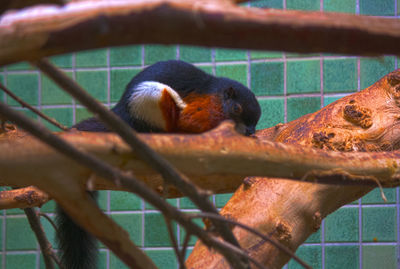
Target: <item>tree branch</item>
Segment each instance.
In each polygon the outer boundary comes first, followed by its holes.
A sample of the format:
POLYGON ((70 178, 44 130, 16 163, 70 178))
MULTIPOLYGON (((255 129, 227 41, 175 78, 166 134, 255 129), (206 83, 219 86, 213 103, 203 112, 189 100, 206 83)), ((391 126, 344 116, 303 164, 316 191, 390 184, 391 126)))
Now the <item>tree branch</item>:
POLYGON ((43 257, 46 267, 46 269, 54 269, 53 258, 51 257, 54 253, 53 254, 54 251, 50 243, 47 239, 46 235, 40 222, 40 220, 35 211, 33 208, 25 208, 24 211, 27 217, 32 230, 33 230, 35 234, 39 244, 43 257))
MULTIPOLYGON (((264 268, 259 263, 242 250, 234 245, 212 237, 205 231, 195 224, 178 210, 167 203, 154 192, 149 189, 141 182, 126 173, 123 173, 97 158, 75 148, 49 131, 43 126, 35 123, 24 115, 18 112, 14 111, 6 105, 0 102, 0 113, 34 136, 81 165, 85 165, 97 174, 114 183, 122 186, 131 192, 139 195, 158 209, 167 217, 176 221, 202 240, 209 246, 214 248, 222 253, 227 260, 232 261, 236 259, 250 261, 260 268, 264 268)), ((53 176, 51 182, 46 182, 43 177, 34 184, 51 194, 69 215, 73 217, 75 221, 88 231, 94 235, 113 251, 120 258, 128 265, 137 268, 154 268, 152 261, 138 248, 132 244, 125 231, 102 213, 92 200, 87 197, 86 190, 77 184, 72 180, 67 178, 65 174, 58 170, 53 176)), ((243 268, 243 264, 236 264, 235 267, 243 268)))
POLYGON ((0 191, 0 209, 21 208, 41 207, 45 203, 50 199, 48 195, 44 192, 40 190, 33 186, 29 186, 29 187, 12 190, 0 191))
POLYGON ((223 1, 191 1, 171 0, 145 1, 132 0, 128 1, 91 1, 89 6, 83 1, 69 3, 62 7, 40 7, 41 12, 37 12, 37 8, 30 8, 15 13, 5 14, 0 21, 0 66, 24 60, 36 60, 47 56, 81 50, 111 46, 148 43, 200 45, 204 46, 299 52, 324 52, 365 55, 390 54, 400 54, 400 20, 346 14, 264 9, 242 7, 223 1))
MULTIPOLYGON (((262 131, 257 135, 262 136, 264 132, 276 142, 285 144, 284 148, 296 147, 312 154, 314 148, 325 150, 325 157, 332 156, 332 166, 338 164, 342 173, 341 164, 358 166, 365 161, 377 167, 382 164, 391 169, 392 182, 398 185, 399 167, 396 158, 385 161, 379 158, 374 160, 372 156, 399 156, 400 136, 398 119, 399 103, 400 70, 396 70, 361 92, 347 96, 314 113, 306 115, 285 125, 277 126, 275 132, 271 129, 262 131), (367 153, 361 151, 376 151, 367 153), (345 153, 331 151, 344 151, 345 153)), ((280 178, 263 178, 259 177, 247 178, 220 213, 238 222, 242 222, 264 234, 268 234, 294 252, 311 234, 319 229, 323 218, 344 205, 363 196, 374 188, 366 186, 342 186, 289 181, 285 175, 280 178)), ((269 268, 280 268, 286 264, 290 257, 248 232, 237 229, 233 231, 241 245, 256 259, 269 268)), ((221 264, 223 259, 216 253, 211 252, 198 241, 186 263, 187 268, 228 268, 221 264)), ((284 158, 277 158, 275 162, 280 162, 287 170, 291 170, 291 162, 284 158)), ((386 177, 382 174, 371 177, 381 181, 386 177)), ((364 176, 371 175, 368 167, 364 172, 364 176)), ((307 155, 300 155, 295 157, 308 159, 307 155)), ((275 154, 272 150, 263 154, 275 154)), ((318 177, 325 177, 322 172, 318 177)), ((322 181, 333 179, 328 177, 322 181)), ((313 162, 320 162, 319 158, 313 162)), ((301 152, 290 152, 296 154, 301 152)))

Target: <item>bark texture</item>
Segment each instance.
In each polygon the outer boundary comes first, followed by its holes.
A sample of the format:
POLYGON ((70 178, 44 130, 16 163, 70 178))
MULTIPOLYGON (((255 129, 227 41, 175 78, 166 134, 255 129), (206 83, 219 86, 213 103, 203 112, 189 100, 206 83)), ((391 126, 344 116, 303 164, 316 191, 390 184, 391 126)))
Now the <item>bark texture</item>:
MULTIPOLYGON (((299 145, 306 148, 316 148, 331 151, 351 152, 360 151, 387 151, 398 150, 400 141, 399 124, 400 70, 396 70, 365 90, 343 98, 329 105, 317 112, 309 114, 287 124, 258 132, 257 136, 262 139, 265 134, 276 142, 280 142, 290 145, 299 145)), ((246 179, 230 200, 221 211, 222 215, 251 226, 265 234, 268 234, 294 251, 314 232, 319 229, 322 219, 342 206, 361 197, 372 189, 371 187, 327 185, 302 182, 295 182, 279 178, 271 178, 254 177, 246 179)), ((233 232, 238 239, 240 244, 254 258, 269 268, 279 268, 286 264, 290 258, 263 240, 239 228, 234 228, 233 232)), ((219 254, 209 250, 198 241, 187 262, 188 268, 228 268, 227 264, 219 254)), ((347 154, 347 161, 352 164, 353 158, 347 154)), ((393 169, 398 170, 397 164, 393 169)))

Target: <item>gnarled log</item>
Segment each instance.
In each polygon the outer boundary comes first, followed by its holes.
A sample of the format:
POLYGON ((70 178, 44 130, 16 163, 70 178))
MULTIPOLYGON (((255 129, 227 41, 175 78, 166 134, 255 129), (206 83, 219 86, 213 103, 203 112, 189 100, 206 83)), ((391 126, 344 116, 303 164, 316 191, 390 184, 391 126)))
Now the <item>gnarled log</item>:
MULTIPOLYGON (((400 145, 399 119, 400 105, 399 107, 400 69, 389 74, 368 88, 360 92, 343 98, 314 113, 306 115, 279 128, 260 131, 257 136, 262 140, 263 134, 272 137, 274 141, 292 145, 303 146, 304 150, 312 148, 325 149, 328 155, 334 153, 329 151, 353 152, 360 151, 371 151, 376 152, 398 150, 400 145)), ((329 185, 290 181, 282 178, 269 178, 256 177, 246 179, 220 213, 237 221, 242 222, 272 237, 294 251, 314 232, 319 229, 322 219, 342 206, 361 197, 372 189, 371 187, 329 185)), ((250 233, 239 228, 232 230, 240 243, 250 254, 254 258, 269 268, 280 268, 291 258, 271 245, 250 233)), ((187 267, 192 268, 229 268, 219 254, 209 250, 198 242, 187 261, 187 267)), ((345 153, 346 160, 350 165, 354 163, 354 155, 345 153)), ((336 165, 341 158, 337 158, 332 165, 336 165)), ((394 165, 392 171, 398 171, 398 166, 394 165)), ((360 157, 360 162, 369 160, 360 157)), ((388 167, 395 163, 387 162, 388 167)), ((389 152, 381 152, 382 154, 393 154, 389 152)), ((288 164, 286 160, 282 160, 283 164, 288 164)), ((306 156, 296 156, 302 158, 306 156)))

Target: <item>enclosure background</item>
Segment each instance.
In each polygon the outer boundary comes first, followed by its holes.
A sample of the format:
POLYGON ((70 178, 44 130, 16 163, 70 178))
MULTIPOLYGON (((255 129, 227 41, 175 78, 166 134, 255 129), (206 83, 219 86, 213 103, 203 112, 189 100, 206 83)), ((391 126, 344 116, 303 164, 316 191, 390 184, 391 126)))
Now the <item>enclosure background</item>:
MULTIPOLYGON (((178 59, 190 62, 212 74, 229 77, 249 86, 259 99, 263 113, 258 129, 269 127, 281 122, 287 122, 314 111, 346 95, 367 87, 384 75, 398 68, 398 58, 391 56, 376 58, 354 57, 329 54, 311 54, 303 55, 292 53, 268 52, 258 52, 242 50, 213 49, 182 46, 142 45, 117 48, 110 48, 53 57, 52 61, 106 106, 111 107, 118 101, 128 81, 144 67, 161 60, 178 59)), ((324 220, 320 230, 312 236, 296 252, 315 268, 398 268, 400 239, 399 224, 399 189, 384 189, 389 202, 384 203, 377 190, 335 212, 324 220)), ((130 233, 133 241, 144 249, 160 268, 178 268, 162 216, 155 210, 134 195, 121 192, 102 191, 100 197, 100 207, 130 233)), ((23 63, 0 69, 0 79, 16 94, 48 115, 69 126, 91 115, 84 108, 64 93, 40 72, 23 63)), ((22 210, 2 211, 0 219, 0 263, 3 268, 45 268, 36 241, 22 210)), ((265 1, 253 1, 252 6, 292 9, 334 11, 399 18, 399 0, 324 0, 269 0, 265 1)), ((123 264, 102 246, 99 268, 125 268, 123 264)), ((168 200, 184 211, 191 212, 197 210, 186 198, 168 200)), ((228 201, 231 194, 213 196, 214 203, 220 208, 228 201)), ((35 118, 32 114, 19 107, 17 103, 0 92, 0 98, 9 104, 35 118)), ((54 247, 54 231, 47 221, 41 220, 54 247)), ((40 210, 54 217, 54 201, 43 206, 40 210)), ((176 236, 181 243, 184 231, 175 225, 176 236)), ((290 262, 286 267, 297 268, 297 264, 290 262)), ((192 239, 191 246, 196 240, 192 239)), ((44 122, 51 129, 55 129, 44 122)))

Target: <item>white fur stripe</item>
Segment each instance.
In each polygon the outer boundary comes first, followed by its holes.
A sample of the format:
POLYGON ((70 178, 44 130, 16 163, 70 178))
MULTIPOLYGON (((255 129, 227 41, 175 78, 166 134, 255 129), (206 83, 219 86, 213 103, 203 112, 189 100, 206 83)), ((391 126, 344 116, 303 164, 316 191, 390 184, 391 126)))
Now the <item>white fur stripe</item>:
POLYGON ((186 103, 182 99, 177 92, 167 85, 158 82, 152 81, 146 81, 137 85, 134 90, 132 94, 129 98, 128 105, 131 116, 142 120, 154 127, 166 130, 166 126, 159 103, 161 99, 164 88, 168 92, 175 103, 180 109, 184 109, 186 107, 186 103))

